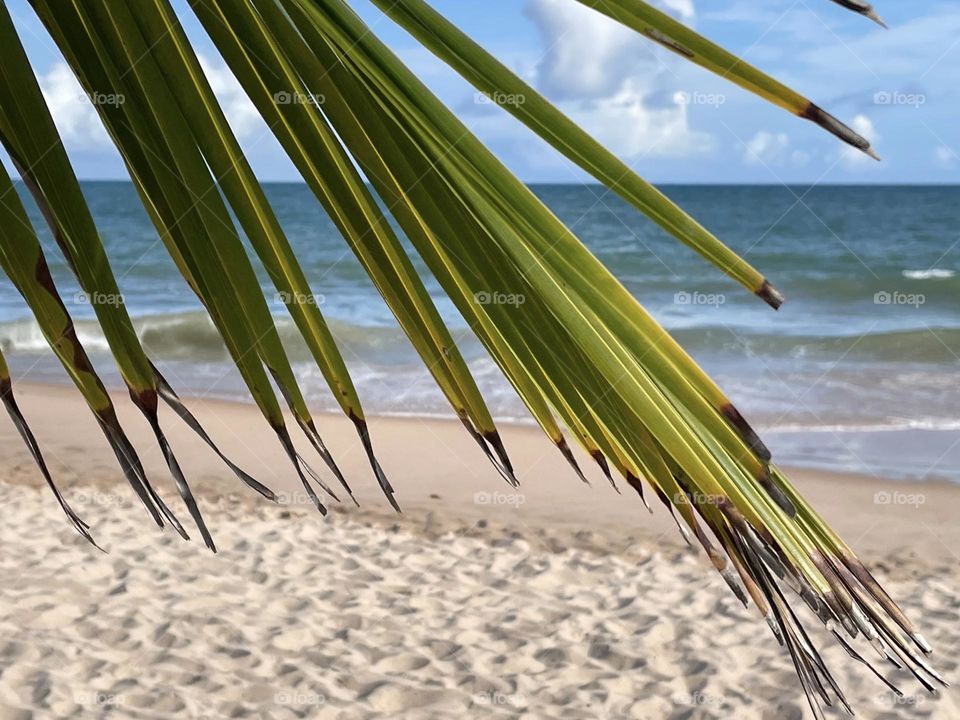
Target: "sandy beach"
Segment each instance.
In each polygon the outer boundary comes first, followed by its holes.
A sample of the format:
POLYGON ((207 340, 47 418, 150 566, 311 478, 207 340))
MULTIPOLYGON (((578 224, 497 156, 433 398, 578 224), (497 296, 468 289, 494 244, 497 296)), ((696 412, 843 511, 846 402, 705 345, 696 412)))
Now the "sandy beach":
MULTIPOLYGON (((8 420, 0 421, 0 498, 4 511, 0 573, 0 717, 220 717, 798 718, 811 716, 788 659, 757 615, 741 607, 700 555, 685 546, 665 509, 650 514, 627 488, 620 496, 594 471, 590 488, 576 478, 553 447, 531 428, 506 428, 503 435, 522 484, 517 490, 503 483, 458 423, 421 419, 371 418, 373 438, 404 512, 395 515, 380 496, 349 422, 333 416, 319 418, 321 432, 353 486, 362 507, 338 504, 326 519, 309 508, 291 467, 254 408, 196 398, 188 403, 231 459, 282 495, 282 506, 270 505, 239 484, 219 460, 170 413, 163 415, 167 434, 197 494, 220 551, 217 555, 154 526, 132 494, 91 417, 71 389, 21 384, 16 393, 62 489, 109 555, 93 550, 69 527, 8 420)), ((936 666, 950 681, 955 678, 960 639, 958 488, 948 485, 891 483, 875 478, 796 471, 792 479, 873 568, 934 644, 936 666)), ((907 695, 899 699, 816 630, 813 637, 861 718, 958 718, 960 705, 950 689, 937 698, 922 694, 906 675, 891 674, 907 695)), ((120 416, 156 485, 174 509, 181 507, 148 428, 122 395, 116 395, 120 416)))

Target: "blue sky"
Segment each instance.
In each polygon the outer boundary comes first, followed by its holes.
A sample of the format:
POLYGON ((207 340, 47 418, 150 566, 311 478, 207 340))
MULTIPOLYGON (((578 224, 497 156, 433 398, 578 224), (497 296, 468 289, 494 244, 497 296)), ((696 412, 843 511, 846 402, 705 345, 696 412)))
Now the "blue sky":
MULTIPOLYGON (((711 38, 795 88, 869 136, 885 162, 878 164, 849 152, 822 131, 685 62, 571 0, 434 0, 435 6, 611 148, 642 175, 655 182, 928 183, 960 182, 960 101, 960 7, 952 0, 876 0, 875 6, 892 27, 886 31, 826 0, 656 0, 658 4, 711 38)), ((585 176, 499 108, 476 102, 475 91, 364 0, 352 0, 357 11, 522 179, 532 182, 579 182, 585 176)), ((72 76, 25 0, 7 0, 81 178, 125 178, 123 167, 92 112, 80 99, 72 76)), ((265 180, 295 180, 299 178, 241 93, 183 1, 173 0, 207 67, 209 76, 260 176, 265 180)))

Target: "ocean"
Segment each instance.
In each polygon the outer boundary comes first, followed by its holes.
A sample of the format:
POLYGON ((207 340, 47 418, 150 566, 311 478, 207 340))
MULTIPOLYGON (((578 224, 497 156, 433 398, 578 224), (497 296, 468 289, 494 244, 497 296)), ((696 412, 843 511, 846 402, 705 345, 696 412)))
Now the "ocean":
MULTIPOLYGON (((601 186, 541 185, 532 187, 714 378, 762 433, 781 464, 853 472, 898 479, 960 480, 960 187, 879 187, 667 186, 663 190, 760 270, 788 297, 782 311, 774 312, 601 186)), ((368 414, 452 416, 444 400, 353 255, 305 185, 272 183, 265 189, 333 327, 368 414)), ((106 245, 126 303, 149 354, 183 394, 241 400, 249 399, 213 328, 174 267, 129 182, 88 182, 83 185, 106 245)), ((17 292, 7 281, 0 283, 0 339, 16 380, 68 384, 17 292)), ((432 278, 427 285, 465 354, 495 416, 505 422, 530 423, 524 408, 432 278)), ((91 312, 32 202, 27 201, 58 285, 96 367, 109 385, 121 383, 91 312)), ((260 281, 273 306, 305 394, 316 409, 334 409, 335 403, 264 274, 260 281)))

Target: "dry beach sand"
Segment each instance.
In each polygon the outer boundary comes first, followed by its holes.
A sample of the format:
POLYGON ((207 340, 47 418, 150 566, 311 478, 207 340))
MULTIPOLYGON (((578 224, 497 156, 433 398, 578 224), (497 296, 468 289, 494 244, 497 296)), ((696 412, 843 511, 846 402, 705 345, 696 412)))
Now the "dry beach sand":
MULTIPOLYGON (((592 489, 578 482, 554 449, 533 430, 512 427, 503 434, 522 483, 518 491, 502 483, 458 424, 417 419, 371 419, 374 438, 405 513, 394 515, 381 498, 349 424, 337 418, 320 418, 322 433, 353 484, 362 507, 341 505, 325 519, 307 507, 291 469, 262 421, 250 407, 202 400, 188 402, 231 458, 283 495, 284 507, 271 506, 239 486, 218 460, 171 415, 165 419, 169 437, 198 494, 220 550, 217 555, 153 526, 125 484, 105 442, 75 394, 67 389, 21 385, 17 396, 66 495, 109 554, 92 549, 68 526, 9 421, 0 421, 0 542, 0 718, 59 717, 178 718, 188 717, 447 718, 798 718, 810 716, 790 663, 760 619, 740 606, 695 552, 685 547, 664 509, 649 515, 634 494, 615 494, 597 472, 592 489)), ((878 479, 796 472, 791 477, 858 550, 935 645, 937 668, 953 681, 960 647, 958 488, 936 484, 893 484, 878 479)), ((892 675, 908 694, 898 699, 816 630, 813 635, 861 718, 960 718, 960 703, 951 689, 932 699, 903 676, 892 675)), ((120 417, 171 507, 180 507, 147 427, 119 394, 120 417)))

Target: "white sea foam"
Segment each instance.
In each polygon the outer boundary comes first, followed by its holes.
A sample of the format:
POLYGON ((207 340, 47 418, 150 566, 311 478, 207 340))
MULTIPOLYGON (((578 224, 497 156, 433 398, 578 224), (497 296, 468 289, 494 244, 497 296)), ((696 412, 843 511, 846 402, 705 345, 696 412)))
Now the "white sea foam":
POLYGON ((948 269, 929 269, 925 270, 904 270, 902 273, 905 278, 917 280, 940 279, 948 279, 956 276, 956 271, 948 269))
POLYGON ((885 423, 841 424, 785 424, 773 426, 758 425, 758 431, 768 434, 821 433, 860 433, 901 432, 913 430, 934 431, 960 431, 960 420, 945 418, 932 418, 924 418, 893 420, 885 423))

